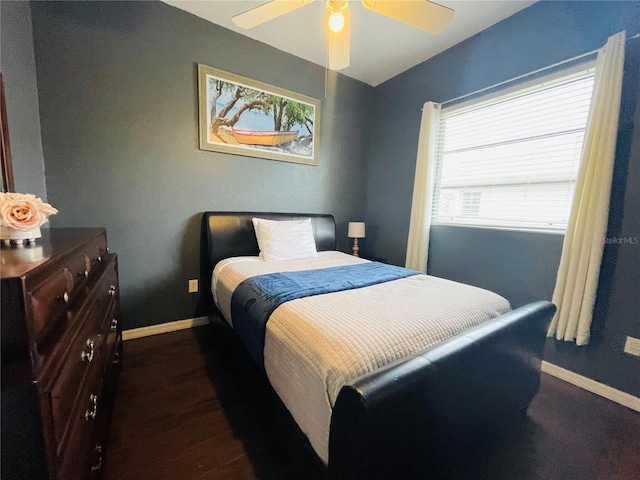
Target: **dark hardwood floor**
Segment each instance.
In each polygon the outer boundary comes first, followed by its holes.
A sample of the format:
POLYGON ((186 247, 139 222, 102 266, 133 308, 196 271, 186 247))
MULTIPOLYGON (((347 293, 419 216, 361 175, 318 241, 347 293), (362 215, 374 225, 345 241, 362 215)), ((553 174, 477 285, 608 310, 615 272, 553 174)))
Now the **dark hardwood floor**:
MULTIPOLYGON (((192 480, 199 479, 324 479, 326 474, 304 437, 293 424, 286 410, 225 325, 216 322, 208 326, 128 341, 124 345, 124 361, 117 394, 105 472, 105 480, 152 479, 192 480)), ((640 480, 640 414, 544 374, 541 389, 524 418, 508 432, 498 445, 479 446, 475 455, 462 459, 444 475, 447 479, 588 480, 640 480)))

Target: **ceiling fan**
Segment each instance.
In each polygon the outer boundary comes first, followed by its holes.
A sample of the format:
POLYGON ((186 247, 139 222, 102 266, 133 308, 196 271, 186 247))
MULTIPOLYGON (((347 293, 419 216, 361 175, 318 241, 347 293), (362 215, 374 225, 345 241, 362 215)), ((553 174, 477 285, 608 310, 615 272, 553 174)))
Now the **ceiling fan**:
MULTIPOLYGON (((448 25, 454 13, 453 9, 425 0, 361 0, 364 7, 372 11, 432 34, 437 34, 443 31, 448 25)), ((349 66, 350 62, 350 23, 349 4, 348 0, 326 0, 328 15, 327 44, 328 68, 332 70, 340 70, 349 66)), ((311 3, 314 0, 273 0, 233 17, 232 21, 240 28, 248 29, 252 28, 311 3)))

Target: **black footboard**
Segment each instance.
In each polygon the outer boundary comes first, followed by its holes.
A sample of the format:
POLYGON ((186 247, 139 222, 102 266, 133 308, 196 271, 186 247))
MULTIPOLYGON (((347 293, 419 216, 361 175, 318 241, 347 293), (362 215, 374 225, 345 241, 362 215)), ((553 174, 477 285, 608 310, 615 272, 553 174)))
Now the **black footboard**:
POLYGON ((425 478, 445 461, 505 424, 526 409, 539 388, 541 360, 547 326, 556 308, 550 302, 536 302, 520 308, 437 345, 420 355, 365 376, 342 388, 335 404, 331 422, 329 452, 329 471, 334 478, 425 478))

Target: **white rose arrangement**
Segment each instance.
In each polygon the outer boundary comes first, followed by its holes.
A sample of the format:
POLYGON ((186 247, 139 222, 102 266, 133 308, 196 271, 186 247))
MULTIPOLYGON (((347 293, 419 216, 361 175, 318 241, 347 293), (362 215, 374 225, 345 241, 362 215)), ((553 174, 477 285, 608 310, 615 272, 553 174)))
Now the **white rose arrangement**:
POLYGON ((39 227, 48 221, 48 217, 59 211, 33 194, 9 193, 0 193, 0 219, 4 226, 12 228, 19 231, 28 231, 39 227))

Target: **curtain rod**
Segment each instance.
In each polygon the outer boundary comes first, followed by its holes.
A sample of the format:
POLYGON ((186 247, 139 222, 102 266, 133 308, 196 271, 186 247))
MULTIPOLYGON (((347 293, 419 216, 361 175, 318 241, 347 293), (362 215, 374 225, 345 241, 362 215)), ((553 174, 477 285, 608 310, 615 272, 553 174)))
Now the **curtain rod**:
MULTIPOLYGON (((597 53, 602 47, 599 48, 556 63, 538 69, 495 84, 475 91, 440 103, 441 107, 448 104, 495 88, 536 74, 580 59, 597 53)), ((625 40, 628 41, 639 38, 640 38, 640 32, 625 40)))

